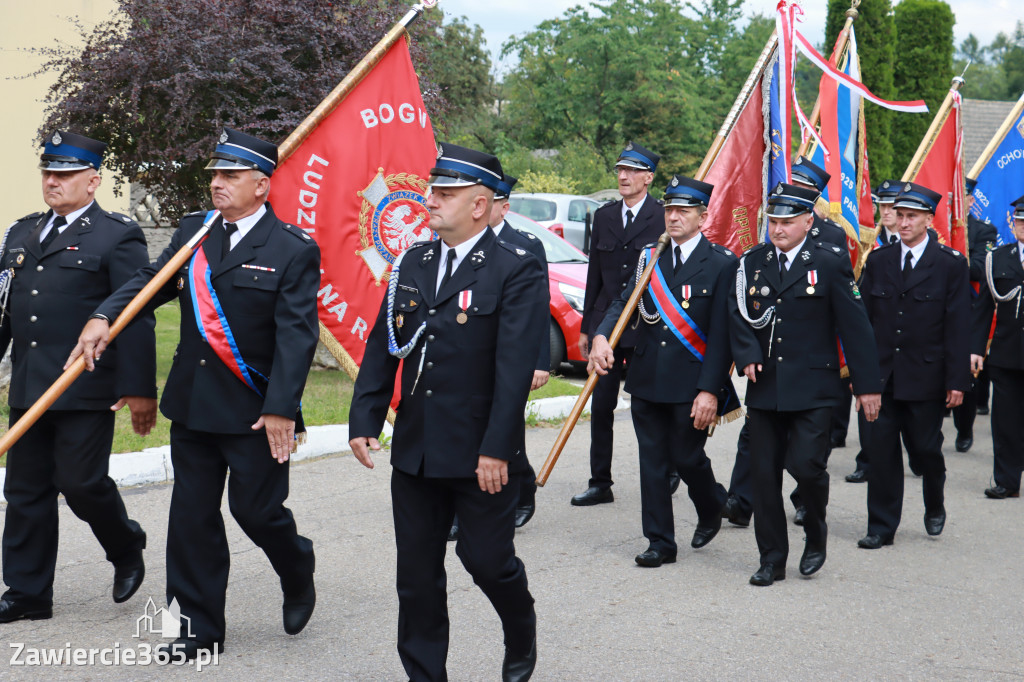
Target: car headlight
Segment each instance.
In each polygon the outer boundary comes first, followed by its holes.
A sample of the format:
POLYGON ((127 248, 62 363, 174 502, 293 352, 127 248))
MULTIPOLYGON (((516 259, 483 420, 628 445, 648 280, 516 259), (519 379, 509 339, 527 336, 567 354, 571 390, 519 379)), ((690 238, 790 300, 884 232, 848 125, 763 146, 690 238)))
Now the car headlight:
POLYGON ((581 288, 562 282, 558 283, 559 290, 571 307, 578 312, 582 313, 584 304, 585 291, 581 288))

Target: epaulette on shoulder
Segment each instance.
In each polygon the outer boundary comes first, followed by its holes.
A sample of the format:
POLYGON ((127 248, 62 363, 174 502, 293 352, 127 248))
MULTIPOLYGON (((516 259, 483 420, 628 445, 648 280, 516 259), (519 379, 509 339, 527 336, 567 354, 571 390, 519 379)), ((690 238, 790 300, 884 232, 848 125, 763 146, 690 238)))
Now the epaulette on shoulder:
POLYGON ((517 232, 523 236, 530 240, 534 240, 539 239, 534 234, 528 231, 517 228, 512 228, 517 232))
POLYGON ((284 223, 284 228, 286 232, 306 242, 312 241, 312 239, 306 231, 296 226, 289 223, 284 223))
POLYGON ((656 199, 655 202, 658 205, 664 205, 664 203, 663 199, 656 199))
POLYGON ((430 245, 432 242, 432 240, 428 240, 424 241, 417 241, 412 243, 406 250, 406 252, 410 252, 418 248, 430 245))
POLYGON ((644 250, 649 249, 656 248, 657 246, 657 242, 653 242, 651 243, 646 244, 642 247, 644 250))
POLYGON ((199 220, 201 224, 208 212, 208 211, 199 210, 199 211, 190 212, 182 217, 181 221, 183 222, 187 220, 199 220))
POLYGON ((499 238, 497 242, 500 246, 511 252, 521 259, 531 255, 529 252, 522 248, 509 243, 499 238))
POLYGON ((721 254, 734 258, 736 257, 732 251, 726 247, 722 245, 712 242, 711 244, 712 250, 721 254))
POLYGON ((940 250, 945 253, 955 258, 964 258, 963 254, 948 246, 944 244, 939 244, 940 250))
POLYGON ((847 251, 835 245, 828 243, 824 243, 820 242, 815 244, 818 248, 832 254, 833 255, 838 256, 847 253, 847 251))
POLYGON ((123 214, 111 211, 104 211, 104 214, 110 219, 118 223, 129 224, 133 222, 131 218, 123 214))
POLYGON ((11 225, 24 221, 29 220, 36 219, 40 217, 45 214, 42 212, 35 212, 30 214, 16 220, 11 225))

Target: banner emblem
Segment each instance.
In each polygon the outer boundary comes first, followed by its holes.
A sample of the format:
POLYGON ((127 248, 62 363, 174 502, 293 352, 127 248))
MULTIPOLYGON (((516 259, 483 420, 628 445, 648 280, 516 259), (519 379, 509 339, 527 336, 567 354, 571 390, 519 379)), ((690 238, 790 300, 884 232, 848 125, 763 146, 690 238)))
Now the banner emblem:
POLYGON ((357 251, 378 284, 384 279, 397 257, 417 241, 426 241, 434 238, 429 226, 429 213, 426 208, 424 194, 427 188, 427 181, 411 173, 400 173, 384 176, 383 169, 379 167, 377 175, 367 187, 357 193, 362 199, 358 222, 362 250, 357 251))

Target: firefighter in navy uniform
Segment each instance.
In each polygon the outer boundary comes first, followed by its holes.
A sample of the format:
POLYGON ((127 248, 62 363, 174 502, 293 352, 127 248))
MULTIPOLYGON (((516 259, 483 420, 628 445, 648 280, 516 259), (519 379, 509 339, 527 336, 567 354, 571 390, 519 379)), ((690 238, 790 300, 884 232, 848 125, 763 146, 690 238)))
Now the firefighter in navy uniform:
MULTIPOLYGON (((973 191, 978 181, 971 179, 966 179, 967 232, 970 282, 972 300, 977 299, 984 277, 986 254, 995 249, 998 243, 997 229, 992 224, 978 219, 970 212, 974 202, 973 191)), ((971 389, 964 394, 963 402, 951 411, 957 432, 955 447, 957 452, 967 452, 973 444, 973 428, 979 405, 988 405, 987 384, 989 379, 987 371, 983 369, 972 381, 971 389)))
POLYGON ((928 535, 940 535, 946 520, 944 501, 945 466, 942 451, 942 423, 945 410, 958 406, 970 384, 969 327, 962 322, 971 315, 967 260, 959 253, 937 241, 928 231, 941 195, 916 183, 904 183, 894 203, 901 241, 873 250, 865 264, 861 285, 880 360, 882 403, 878 420, 872 426, 871 466, 868 475, 868 532, 857 544, 869 550, 892 544, 901 519, 904 493, 904 475, 901 437, 909 458, 921 470, 925 512, 924 525, 928 535))
MULTIPOLYGON (((729 378, 730 365, 728 300, 733 287, 738 260, 728 249, 710 242, 700 234, 714 186, 676 174, 664 193, 666 228, 672 240, 659 259, 650 284, 641 299, 640 310, 644 322, 639 329, 625 388, 631 394, 631 412, 639 448, 643 532, 650 546, 634 559, 639 566, 657 567, 677 559, 669 472, 676 472, 685 483, 699 519, 690 545, 698 549, 708 544, 721 528, 727 490, 717 481, 704 448, 710 425, 716 423, 720 407, 733 410, 740 408, 729 378)), ((614 353, 607 340, 636 285, 636 279, 608 309, 593 338, 589 367, 603 375, 614 362, 614 353)), ((637 279, 655 248, 650 245, 636 264, 637 279)))
POLYGON ((811 212, 817 192, 780 183, 768 198, 769 235, 772 243, 758 244, 744 256, 737 271, 736 296, 731 299, 732 350, 736 366, 748 379, 746 398, 750 439, 755 534, 760 554, 760 568, 749 581, 763 587, 785 577, 788 548, 787 527, 781 492, 783 468, 797 480, 806 508, 806 546, 798 567, 804 576, 819 570, 826 560, 828 481, 826 461, 830 448, 829 431, 831 412, 843 393, 836 338, 841 335, 858 408, 866 410, 869 421, 875 418, 880 401, 877 358, 867 317, 854 279, 848 252, 836 246, 813 243, 808 236, 813 222, 811 212))
MULTIPOLYGON (((283 595, 282 617, 285 633, 296 634, 306 626, 315 606, 313 541, 299 535, 291 511, 283 505, 288 496, 288 461, 297 430, 302 431, 298 408, 318 339, 317 294, 320 280, 318 247, 304 231, 281 221, 266 200, 277 161, 277 146, 233 129, 225 129, 206 169, 212 171, 211 196, 220 216, 213 217, 211 229, 189 263, 151 299, 150 309, 177 298, 181 308, 180 339, 159 406, 171 424, 171 456, 175 477, 169 514, 167 549, 167 601, 177 600, 182 614, 190 619, 192 637, 181 637, 169 646, 170 654, 194 658, 200 650, 224 649, 225 606, 230 554, 220 507, 227 473, 229 510, 248 537, 263 550, 280 579, 283 595)), ((89 368, 108 337, 108 324, 203 225, 205 212, 185 216, 162 254, 97 308, 71 358, 83 353, 89 368)))
MULTIPOLYGON (((114 568, 113 600, 120 603, 129 599, 143 582, 146 534, 129 515, 108 469, 115 419, 111 406, 129 404, 136 433, 147 435, 156 420, 154 317, 150 314, 129 325, 92 374, 74 382, 8 452, 4 493, 7 502, 3 541, 3 578, 9 588, 0 601, 0 622, 52 617, 53 584, 58 543, 58 494, 63 494, 71 511, 88 523, 114 568)), ((41 159, 43 199, 51 209, 16 221, 3 237, 2 260, 9 296, 0 327, 0 357, 12 343, 12 375, 9 394, 10 424, 14 424, 61 375, 62 367, 80 329, 97 305, 149 261, 143 231, 128 217, 102 210, 94 200, 105 143, 60 130, 47 138, 41 159)))
MULTIPOLYGON (((579 346, 584 358, 589 355, 589 339, 603 319, 608 308, 629 285, 641 250, 658 239, 665 230, 664 207, 648 193, 660 156, 631 141, 620 154, 615 167, 621 199, 603 206, 595 211, 579 346)), ((614 351, 615 361, 607 374, 600 377, 594 389, 591 406, 591 477, 586 490, 571 499, 573 506, 589 506, 613 501, 611 468, 614 436, 613 431, 614 413, 623 372, 633 353, 637 332, 632 322, 627 328, 614 351)))
POLYGON ((1013 227, 1016 241, 987 253, 980 293, 974 304, 971 346, 972 369, 976 372, 989 367, 993 386, 991 415, 994 461, 994 485, 984 491, 989 499, 1016 498, 1020 496, 1021 475, 1024 468, 1024 421, 1020 417, 1020 407, 1024 402, 1024 317, 1021 313, 1021 301, 1024 288, 1024 195, 1013 203, 1013 227), (987 359, 985 349, 994 312, 996 316, 996 325, 987 359))
POLYGON ((498 614, 503 627, 505 651, 501 677, 507 682, 528 680, 537 662, 536 616, 524 566, 514 552, 515 519, 520 487, 517 479, 527 471, 527 461, 522 449, 525 406, 537 361, 537 339, 542 334, 544 273, 536 258, 525 249, 506 242, 488 228, 493 197, 503 177, 500 163, 492 155, 444 143, 430 178, 430 226, 441 239, 409 248, 394 264, 386 296, 368 340, 351 405, 349 428, 353 453, 364 466, 373 467, 369 451, 379 449, 378 437, 385 419, 402 357, 401 390, 391 449, 391 484, 397 551, 397 588, 399 600, 398 653, 410 680, 445 680, 449 635, 445 564, 446 539, 455 513, 460 521, 456 553, 498 614))

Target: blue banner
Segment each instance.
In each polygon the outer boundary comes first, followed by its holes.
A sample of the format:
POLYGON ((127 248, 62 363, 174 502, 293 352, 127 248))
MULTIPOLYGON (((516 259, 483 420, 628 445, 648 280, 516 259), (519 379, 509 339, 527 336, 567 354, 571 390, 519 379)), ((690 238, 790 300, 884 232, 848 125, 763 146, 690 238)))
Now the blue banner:
MULTIPOLYGON (((787 171, 784 154, 790 154, 791 150, 784 150, 784 139, 783 132, 785 123, 782 119, 780 107, 779 78, 780 59, 777 50, 771 69, 769 115, 770 134, 769 139, 771 147, 769 158, 769 167, 768 182, 765 188, 766 198, 780 182, 788 183, 787 171)), ((765 217, 762 231, 764 235, 764 242, 770 242, 767 226, 767 217, 765 217)))
POLYGON ((1000 245, 1014 242, 1012 210, 1011 202, 1024 195, 1024 112, 1022 112, 1006 135, 976 179, 977 185, 973 193, 974 202, 970 212, 978 219, 989 222, 996 226, 1000 245))

